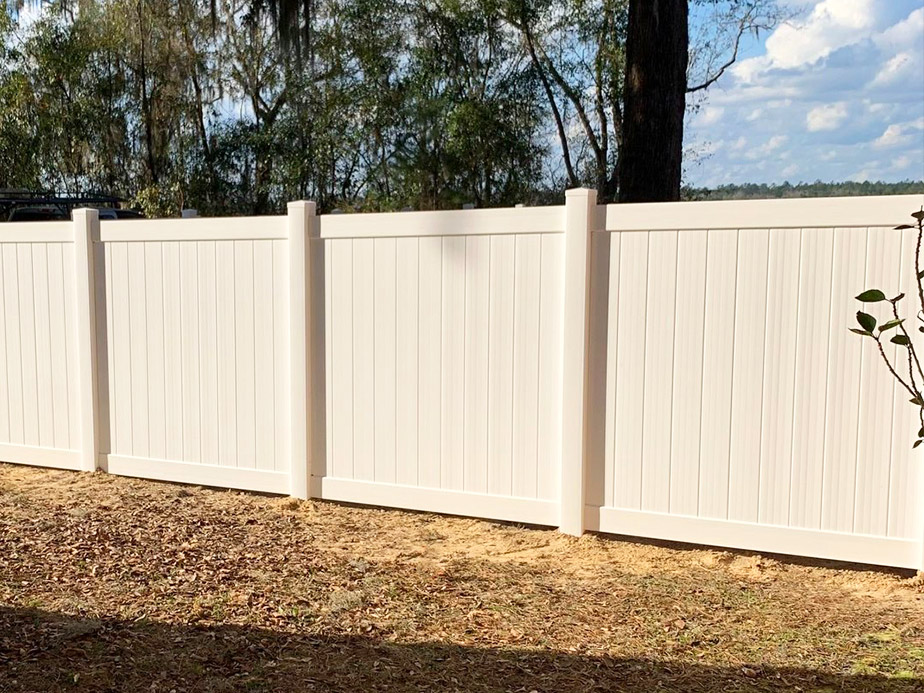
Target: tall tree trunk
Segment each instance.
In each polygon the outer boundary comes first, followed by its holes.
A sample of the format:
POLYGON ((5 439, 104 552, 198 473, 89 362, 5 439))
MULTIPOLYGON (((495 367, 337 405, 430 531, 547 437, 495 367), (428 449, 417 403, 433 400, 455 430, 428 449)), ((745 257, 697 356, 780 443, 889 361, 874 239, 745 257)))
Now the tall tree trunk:
POLYGON ((630 0, 629 7, 625 86, 624 141, 619 156, 619 201, 626 202, 674 201, 680 198, 683 131, 688 53, 688 0, 630 0))

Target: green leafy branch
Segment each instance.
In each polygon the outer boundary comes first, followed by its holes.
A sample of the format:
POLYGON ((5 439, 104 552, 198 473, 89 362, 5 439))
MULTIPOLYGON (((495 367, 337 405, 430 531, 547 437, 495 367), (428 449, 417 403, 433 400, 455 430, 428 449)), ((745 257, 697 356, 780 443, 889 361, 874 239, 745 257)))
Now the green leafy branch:
MULTIPOLYGON (((880 355, 892 376, 911 396, 909 401, 918 408, 920 427, 913 448, 921 445, 924 439, 924 374, 916 347, 906 327, 906 319, 900 316, 898 305, 905 297, 904 292, 888 299, 885 293, 878 289, 869 289, 856 296, 857 300, 865 304, 887 302, 891 308, 891 317, 880 325, 874 316, 862 311, 857 311, 856 318, 860 328, 850 328, 850 331, 875 341, 880 355), (899 374, 900 367, 897 361, 890 360, 883 345, 883 339, 888 337, 891 332, 890 342, 904 349, 907 362, 907 376, 899 374)), ((897 226, 896 230, 917 228, 917 239, 914 259, 920 308, 917 314, 918 321, 924 323, 924 273, 921 269, 921 250, 924 233, 924 209, 911 214, 917 223, 897 226)), ((924 334, 924 324, 918 325, 918 331, 924 334)))

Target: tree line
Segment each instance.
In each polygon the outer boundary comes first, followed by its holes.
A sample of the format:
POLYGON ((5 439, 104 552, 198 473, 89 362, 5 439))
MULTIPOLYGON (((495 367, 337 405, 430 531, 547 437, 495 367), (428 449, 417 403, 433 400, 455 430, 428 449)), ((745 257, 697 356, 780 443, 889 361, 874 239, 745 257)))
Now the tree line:
POLYGON ((26 23, 17 3, 0 12, 0 188, 110 193, 132 199, 150 213, 167 214, 192 206, 207 214, 259 214, 278 211, 291 199, 315 199, 321 209, 397 210, 560 202, 561 189, 583 184, 598 188, 602 200, 679 198, 683 114, 736 59, 743 35, 774 27, 783 17, 773 0, 53 0, 42 3, 37 21, 26 23))
POLYGON ((773 199, 820 197, 924 194, 924 180, 913 181, 909 180, 893 183, 865 181, 797 183, 793 184, 786 182, 779 184, 728 184, 709 189, 703 188, 687 187, 682 190, 682 199, 693 201, 716 200, 773 199))

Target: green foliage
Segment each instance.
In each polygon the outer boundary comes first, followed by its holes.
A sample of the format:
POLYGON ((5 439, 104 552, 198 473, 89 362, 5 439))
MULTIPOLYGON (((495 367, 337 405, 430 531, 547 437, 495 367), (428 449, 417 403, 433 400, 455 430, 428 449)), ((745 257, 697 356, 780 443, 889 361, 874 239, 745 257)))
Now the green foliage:
MULTIPOLYGON (((892 377, 911 396, 910 403, 917 407, 921 426, 913 446, 917 448, 924 440, 924 369, 919 359, 917 349, 905 326, 906 319, 901 317, 898 306, 905 297, 903 292, 890 299, 880 289, 867 289, 855 297, 862 303, 889 303, 891 316, 879 325, 876 317, 860 310, 855 315, 861 329, 849 328, 852 333, 874 340, 878 352, 892 377), (886 333, 895 330, 888 342, 902 348, 896 350, 891 346, 891 357, 882 343, 886 333)), ((924 238, 924 210, 911 214, 916 221, 915 225, 905 224, 898 226, 896 230, 917 229, 917 242, 915 247, 914 264, 917 281, 918 320, 924 323, 924 273, 921 269, 921 249, 924 238)), ((924 334, 924 324, 917 329, 924 334)))
MULTIPOLYGON (((313 198, 322 211, 336 208, 373 210, 454 208, 466 203, 484 206, 560 201, 562 187, 582 184, 597 187, 602 201, 614 199, 621 126, 628 0, 171 0, 47 0, 39 21, 20 26, 14 13, 0 11, 0 186, 118 194, 161 210, 164 190, 207 215, 280 212, 288 199, 313 198)), ((707 75, 717 59, 725 59, 736 33, 759 16, 764 25, 776 0, 711 3, 693 2, 711 13, 712 35, 698 37, 695 76, 707 75)))
POLYGON ((263 13, 272 3, 221 1, 96 0, 80 4, 79 11, 63 0, 48 2, 40 21, 20 28, 9 13, 0 12, 0 187, 44 188, 75 193, 102 191, 133 199, 151 214, 173 214, 182 206, 196 206, 203 214, 279 212, 289 199, 314 198, 322 209, 386 209, 505 205, 529 201, 539 193, 547 152, 543 138, 543 108, 533 72, 524 60, 517 31, 505 21, 496 0, 322 0, 293 4, 282 14, 263 13), (286 31, 281 49, 278 29, 285 21, 300 21, 311 8, 311 30, 286 31))

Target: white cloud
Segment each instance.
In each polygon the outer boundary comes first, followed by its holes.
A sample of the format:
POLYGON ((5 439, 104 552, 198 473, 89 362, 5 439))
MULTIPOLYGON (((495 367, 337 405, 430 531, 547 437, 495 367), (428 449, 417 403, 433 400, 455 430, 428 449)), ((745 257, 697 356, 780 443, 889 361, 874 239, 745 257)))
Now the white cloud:
POLYGON ((838 103, 829 104, 816 107, 810 110, 806 117, 806 123, 808 131, 812 132, 833 130, 839 127, 847 117, 847 104, 844 102, 836 102, 838 103))
POLYGON ((790 138, 786 135, 775 135, 768 140, 763 144, 748 151, 745 155, 748 159, 757 159, 768 155, 774 152, 784 145, 790 138))
POLYGON ((767 38, 765 55, 741 61, 731 69, 744 82, 750 82, 760 73, 772 68, 789 69, 811 64, 829 55, 839 48, 852 44, 866 37, 877 24, 877 3, 873 0, 824 0, 817 4, 806 20, 790 22, 779 27, 767 38))
POLYGON ((873 41, 883 50, 887 51, 921 42, 924 31, 924 7, 910 13, 906 18, 883 31, 873 36, 873 41))
POLYGON ((722 118, 725 108, 714 106, 707 106, 701 110, 695 120, 695 125, 698 127, 707 127, 715 124, 722 118))
POLYGON ((924 133, 918 135, 916 131, 924 131, 924 116, 914 121, 890 124, 879 138, 874 141, 873 145, 878 148, 889 148, 897 146, 914 144, 916 139, 919 145, 924 137, 924 133))
POLYGON ((894 83, 904 78, 910 77, 914 71, 915 61, 911 52, 906 51, 898 54, 889 59, 878 72, 871 85, 886 85, 894 83))
POLYGON ((808 4, 808 10, 795 20, 768 35, 763 45, 751 38, 743 53, 749 57, 727 73, 706 96, 706 105, 724 109, 720 121, 707 129, 697 128, 697 114, 690 114, 691 137, 721 137, 725 145, 697 169, 690 183, 758 182, 811 180, 882 179, 920 178, 924 172, 924 124, 924 85, 924 2, 920 0, 776 0, 787 7, 808 4))

